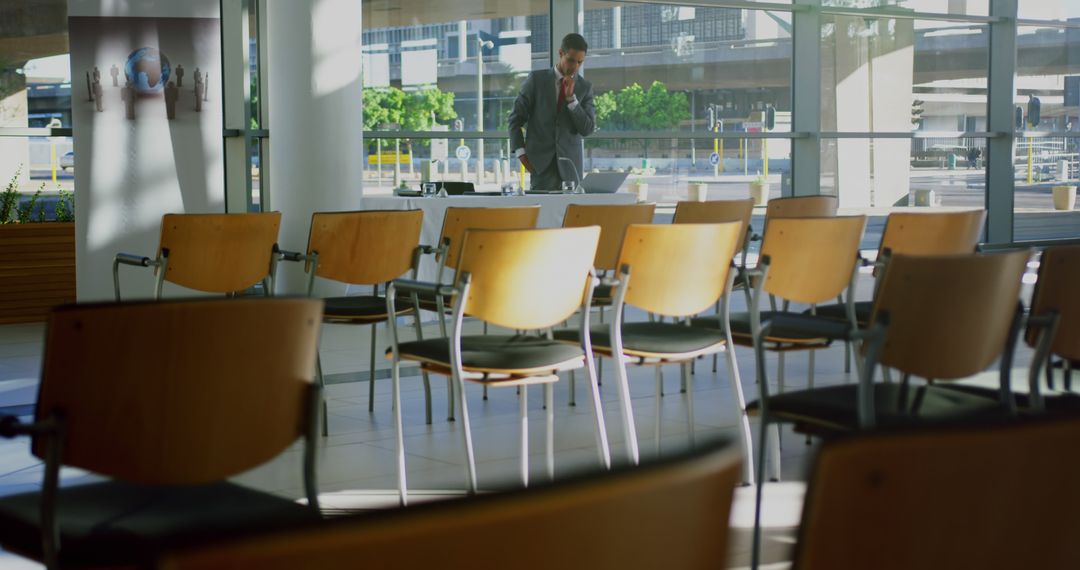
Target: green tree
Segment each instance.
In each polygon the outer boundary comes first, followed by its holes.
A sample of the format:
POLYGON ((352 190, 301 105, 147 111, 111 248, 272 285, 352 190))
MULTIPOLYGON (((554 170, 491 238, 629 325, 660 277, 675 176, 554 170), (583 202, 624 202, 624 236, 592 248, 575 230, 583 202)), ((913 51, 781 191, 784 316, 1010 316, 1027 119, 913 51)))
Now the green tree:
MULTIPOLYGON (((604 93, 594 98, 596 113, 597 125, 602 129, 617 131, 650 131, 672 129, 691 117, 688 98, 684 92, 670 92, 664 83, 655 80, 647 90, 635 83, 619 90, 604 93)), ((592 146, 609 146, 602 142, 596 141, 592 146)), ((644 147, 645 142, 639 143, 644 147)))
MULTIPOLYGON (((453 106, 455 93, 442 91, 436 87, 407 92, 395 87, 387 88, 364 88, 363 93, 363 126, 365 130, 379 130, 385 124, 396 124, 403 130, 430 130, 436 122, 442 123, 458 118, 453 106)), ((383 139, 383 146, 392 144, 393 140, 383 139)), ((410 154, 412 146, 412 139, 406 139, 410 154)), ((430 141, 424 140, 423 144, 427 145, 430 141)))

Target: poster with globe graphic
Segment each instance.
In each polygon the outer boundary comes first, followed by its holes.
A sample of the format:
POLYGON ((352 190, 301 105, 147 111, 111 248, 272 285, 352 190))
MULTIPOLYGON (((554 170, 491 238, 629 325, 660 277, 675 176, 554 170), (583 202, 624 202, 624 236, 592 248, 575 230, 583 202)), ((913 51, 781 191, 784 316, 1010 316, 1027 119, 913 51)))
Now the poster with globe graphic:
MULTIPOLYGON (((72 119, 74 134, 76 199, 85 218, 86 242, 82 259, 93 264, 95 256, 110 257, 119 251, 142 251, 156 246, 163 212, 224 212, 224 171, 222 129, 220 20, 215 18, 71 16, 69 20, 72 119)), ((98 278, 97 271, 78 271, 79 299, 92 298, 111 288, 111 276, 98 278)))

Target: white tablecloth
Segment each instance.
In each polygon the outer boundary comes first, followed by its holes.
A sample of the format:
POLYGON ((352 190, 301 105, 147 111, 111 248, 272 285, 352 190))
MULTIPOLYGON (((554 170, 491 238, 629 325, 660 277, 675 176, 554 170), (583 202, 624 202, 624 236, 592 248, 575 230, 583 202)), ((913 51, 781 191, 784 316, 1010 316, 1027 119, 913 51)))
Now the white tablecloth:
MULTIPOLYGON (((442 198, 401 197, 395 196, 372 196, 362 198, 362 208, 368 210, 399 210, 418 209, 425 212, 421 234, 421 245, 438 245, 446 209, 450 207, 508 207, 528 205, 541 205, 537 227, 550 228, 561 226, 566 206, 572 203, 583 204, 632 204, 636 202, 636 195, 628 193, 608 194, 567 194, 512 196, 454 196, 442 198)), ((432 256, 425 256, 420 266, 419 279, 429 281, 435 280, 437 267, 432 256)))

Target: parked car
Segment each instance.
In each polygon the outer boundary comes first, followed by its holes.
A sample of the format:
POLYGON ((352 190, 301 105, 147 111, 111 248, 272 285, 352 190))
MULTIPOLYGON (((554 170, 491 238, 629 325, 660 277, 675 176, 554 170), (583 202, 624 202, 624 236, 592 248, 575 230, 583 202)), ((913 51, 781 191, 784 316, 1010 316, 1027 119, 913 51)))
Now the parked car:
POLYGON ((74 169, 74 151, 70 151, 61 156, 59 163, 62 170, 74 169))

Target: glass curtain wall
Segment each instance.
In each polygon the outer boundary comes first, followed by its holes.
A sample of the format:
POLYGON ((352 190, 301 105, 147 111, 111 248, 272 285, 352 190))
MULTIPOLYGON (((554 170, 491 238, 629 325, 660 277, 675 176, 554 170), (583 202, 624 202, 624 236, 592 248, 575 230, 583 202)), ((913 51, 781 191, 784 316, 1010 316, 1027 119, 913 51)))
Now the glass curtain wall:
POLYGON ((67 0, 4 2, 0 9, 0 35, 5 41, 0 44, 0 182, 5 193, 0 223, 16 220, 55 218, 57 201, 71 198, 75 161, 71 136, 71 97, 89 98, 88 85, 82 78, 72 81, 68 53, 67 0))
POLYGON ((1073 0, 1019 0, 1018 9, 1016 82, 1014 103, 1016 118, 1013 160, 1015 184, 1013 224, 1015 240, 1046 240, 1076 234, 1080 225, 1080 213, 1075 210, 1075 192, 1080 173, 1078 146, 1080 142, 1080 3, 1073 0))

